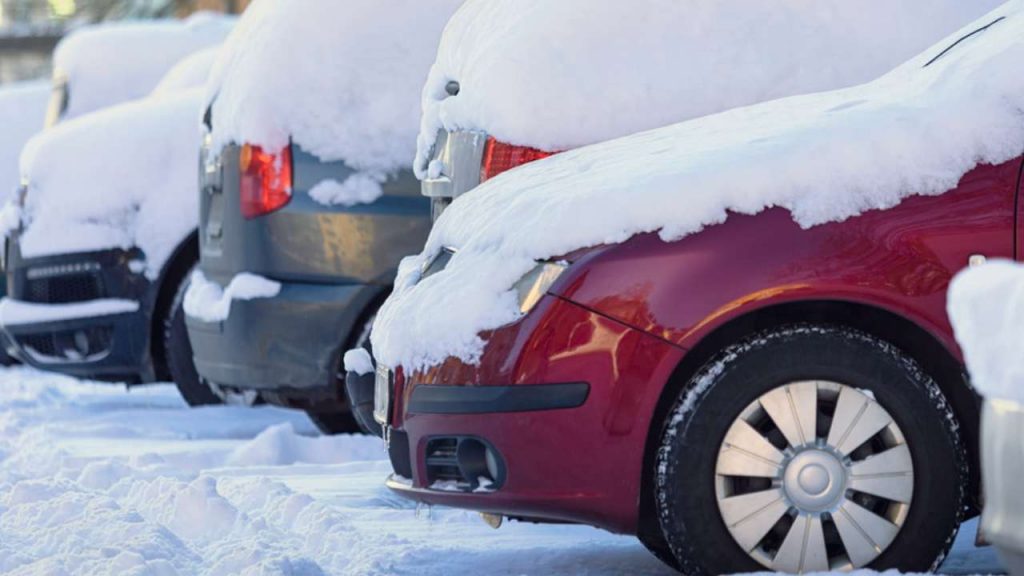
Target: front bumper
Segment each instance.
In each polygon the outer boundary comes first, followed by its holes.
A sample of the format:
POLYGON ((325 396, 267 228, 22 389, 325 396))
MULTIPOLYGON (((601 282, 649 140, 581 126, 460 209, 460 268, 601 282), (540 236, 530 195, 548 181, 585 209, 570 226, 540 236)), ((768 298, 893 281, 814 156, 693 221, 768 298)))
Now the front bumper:
POLYGON ((982 438, 982 461, 985 502, 982 524, 982 530, 986 538, 998 547, 1010 565, 1011 573, 1024 575, 1024 492, 1018 483, 1024 476, 1024 405, 1008 401, 986 400, 983 409, 982 438))
POLYGON ((220 322, 207 322, 189 317, 186 321, 198 372, 202 378, 223 388, 234 390, 254 390, 267 393, 270 400, 298 407, 343 399, 339 377, 339 360, 347 339, 367 305, 379 294, 380 287, 368 285, 330 285, 295 283, 284 283, 277 297, 233 301, 228 318, 220 322))
POLYGON ((402 496, 426 503, 455 506, 514 517, 591 524, 619 533, 636 533, 648 434, 660 393, 685 351, 678 347, 559 298, 547 295, 533 312, 523 320, 487 335, 488 344, 479 365, 471 366, 452 360, 431 370, 405 375, 398 369, 389 414, 388 446, 396 472, 387 485, 402 496), (488 481, 479 481, 463 469, 479 470, 488 481), (490 459, 476 466, 490 450, 490 459))
POLYGON ((138 270, 142 255, 136 250, 127 251, 118 249, 22 259, 16 239, 7 245, 7 280, 10 301, 4 309, 1 321, 5 349, 15 358, 34 367, 79 377, 130 382, 151 381, 154 377, 149 354, 149 338, 150 282, 138 270))

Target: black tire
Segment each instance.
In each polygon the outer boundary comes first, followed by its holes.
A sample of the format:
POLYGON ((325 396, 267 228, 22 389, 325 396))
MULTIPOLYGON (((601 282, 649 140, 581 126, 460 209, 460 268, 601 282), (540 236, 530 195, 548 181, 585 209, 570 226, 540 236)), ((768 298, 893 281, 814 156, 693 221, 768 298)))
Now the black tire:
POLYGON ((870 569, 921 572, 935 569, 952 544, 961 520, 967 476, 966 458, 953 412, 938 386, 909 356, 890 344, 861 332, 833 326, 797 325, 765 332, 731 347, 703 367, 684 388, 664 424, 654 473, 658 515, 663 534, 677 562, 674 567, 690 575, 765 571, 763 567, 738 544, 723 521, 716 495, 716 465, 724 437, 738 416, 764 394, 784 384, 803 381, 829 381, 871 393, 879 405, 888 412, 905 437, 914 468, 913 499, 901 528, 888 548, 867 565, 870 569))
POLYGON ((164 318, 164 350, 169 372, 181 395, 190 407, 223 404, 223 400, 206 385, 199 376, 194 364, 193 351, 188 336, 185 320, 185 312, 183 308, 184 297, 190 283, 191 271, 180 280, 170 308, 164 318))
POLYGON ((328 412, 311 410, 306 413, 323 434, 330 435, 349 433, 361 433, 379 437, 383 436, 382 427, 373 419, 373 381, 366 378, 345 371, 343 356, 348 349, 361 347, 372 353, 369 334, 375 315, 375 310, 365 322, 360 323, 361 329, 341 353, 338 361, 337 378, 345 397, 344 406, 328 412))
POLYGON ((319 412, 307 411, 307 414, 311 420, 324 435, 355 434, 363 432, 359 424, 351 412, 347 411, 327 412, 319 412))

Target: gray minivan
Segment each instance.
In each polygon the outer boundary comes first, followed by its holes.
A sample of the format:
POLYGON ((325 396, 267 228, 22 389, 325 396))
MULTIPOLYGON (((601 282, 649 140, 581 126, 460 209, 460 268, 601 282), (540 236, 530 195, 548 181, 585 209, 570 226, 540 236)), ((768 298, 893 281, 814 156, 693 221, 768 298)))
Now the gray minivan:
MULTIPOLYGON (((272 404, 305 410, 324 433, 355 432, 358 428, 344 390, 343 352, 366 344, 370 321, 388 294, 401 258, 422 248, 430 227, 430 202, 420 194, 420 185, 411 171, 401 172, 383 184, 383 196, 370 204, 326 206, 314 200, 308 193, 323 181, 343 182, 356 172, 342 161, 326 162, 292 144, 276 161, 291 167, 281 168, 292 187, 288 202, 276 207, 243 208, 243 157, 253 154, 252 146, 232 144, 215 155, 204 145, 200 207, 200 271, 209 280, 225 286, 239 273, 253 273, 279 283, 282 287, 275 297, 233 301, 228 318, 211 323, 189 315, 186 321, 199 377, 221 397, 259 397, 272 404)), ((359 418, 364 431, 376 432, 371 418, 359 418)), ((373 390, 359 400, 368 406, 360 413, 369 414, 373 390)), ((216 119, 207 114, 207 129, 214 130, 216 119)))

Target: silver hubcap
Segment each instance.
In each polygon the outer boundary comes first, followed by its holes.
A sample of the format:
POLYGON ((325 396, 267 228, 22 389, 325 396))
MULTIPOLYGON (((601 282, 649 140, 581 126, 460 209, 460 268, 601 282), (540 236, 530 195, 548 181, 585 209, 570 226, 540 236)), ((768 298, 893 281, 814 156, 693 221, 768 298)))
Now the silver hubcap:
POLYGON ((754 559, 772 570, 794 573, 860 568, 874 561, 893 541, 905 521, 913 494, 913 463, 904 436, 888 412, 869 395, 851 387, 826 381, 803 381, 781 386, 759 397, 736 418, 722 442, 716 465, 716 497, 722 518, 735 541, 754 559))

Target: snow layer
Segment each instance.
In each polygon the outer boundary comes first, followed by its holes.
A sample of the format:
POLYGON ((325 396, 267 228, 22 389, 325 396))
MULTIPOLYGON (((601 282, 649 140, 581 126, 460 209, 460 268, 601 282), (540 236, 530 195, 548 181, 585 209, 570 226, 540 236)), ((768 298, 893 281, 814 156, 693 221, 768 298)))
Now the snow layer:
POLYGON ((54 68, 67 77, 70 97, 64 119, 71 119, 116 104, 144 97, 152 91, 171 68, 189 54, 224 42, 237 19, 203 12, 183 21, 133 22, 110 23, 86 27, 74 31, 61 41, 54 54, 54 68))
POLYGON ((372 373, 375 369, 371 355, 365 348, 357 348, 346 351, 343 358, 344 367, 346 372, 354 372, 360 376, 372 373))
POLYGON ((62 123, 30 140, 22 156, 22 175, 30 182, 23 216, 26 226, 21 238, 22 256, 31 257, 138 246, 146 255, 145 274, 154 279, 177 246, 196 227, 198 210, 197 153, 201 142, 200 129, 202 87, 124 104, 62 123))
POLYGON ((220 46, 218 45, 195 53, 181 60, 166 74, 153 91, 151 95, 164 95, 193 88, 205 86, 214 65, 219 54, 220 46))
POLYGON ((446 28, 435 64, 423 93, 423 118, 415 169, 422 179, 438 128, 482 130, 504 142, 550 150, 569 149, 769 99, 853 85, 873 79, 963 25, 998 6, 1003 0, 870 0, 855 2, 840 0, 758 2, 747 0, 649 0, 642 2, 600 0, 469 0, 446 28), (444 87, 453 79, 462 87, 457 97, 448 98, 444 87))
POLYGON ((78 303, 60 304, 38 304, 19 301, 3 297, 0 301, 0 326, 7 327, 56 321, 96 317, 135 312, 139 309, 139 302, 134 300, 104 299, 78 303))
MULTIPOLYGON (((302 575, 377 576, 403 574, 454 576, 550 574, 666 576, 673 574, 631 537, 616 536, 589 527, 508 522, 497 532, 486 526, 475 513, 438 507, 423 509, 390 493, 381 483, 391 470, 381 440, 362 436, 315 437, 315 430, 304 414, 265 407, 254 409, 222 406, 188 410, 171 384, 126 390, 21 368, 0 369, 0 574, 143 575, 302 575)), ((997 573, 1001 570, 992 548, 973 549, 976 526, 973 522, 964 529, 942 571, 949 574, 997 573)))
POLYGON ((18 159, 24 145, 31 137, 42 129, 50 92, 50 83, 45 81, 36 81, 0 86, 0 202, 9 198, 18 187, 20 182, 18 159))
POLYGON ((242 273, 235 276, 225 289, 215 282, 208 280, 199 269, 192 273, 191 281, 183 303, 185 312, 189 316, 207 322, 221 322, 229 317, 231 305, 234 300, 251 300, 259 298, 273 298, 279 294, 282 287, 279 283, 251 273, 242 273))
POLYGON ((842 220, 868 210, 892 207, 908 196, 942 194, 977 164, 1006 162, 1024 152, 1024 76, 1016 72, 1024 56, 1024 0, 1013 0, 874 82, 844 90, 799 96, 741 108, 569 152, 504 173, 456 201, 435 226, 423 253, 402 262, 394 293, 380 311, 372 336, 375 355, 386 365, 416 369, 441 362, 450 356, 474 363, 485 345, 478 333, 518 320, 519 314, 511 287, 539 261, 588 246, 621 242, 637 234, 656 231, 668 242, 724 221, 730 212, 755 214, 771 206, 785 207, 802 227, 842 220), (419 282, 419 271, 444 246, 458 249, 445 270, 419 282), (926 68, 927 64, 963 36, 1004 16, 1002 21, 964 41, 926 68))
POLYGON ((968 269, 957 276, 949 287, 948 312, 965 357, 972 383, 980 393, 991 398, 1011 400, 1024 404, 1024 364, 1022 360, 1021 347, 1024 340, 1024 266, 1007 261, 994 261, 980 267, 968 269))
POLYGON ((250 6, 226 44, 208 85, 208 101, 213 101, 214 147, 232 143, 248 143, 279 150, 292 141, 325 161, 343 160, 352 167, 380 177, 406 167, 415 150, 419 105, 417 98, 433 59, 443 26, 462 0, 349 0, 258 0, 250 6))
POLYGON ((327 206, 338 205, 349 207, 361 204, 370 204, 382 196, 382 179, 369 174, 357 173, 350 176, 340 183, 332 179, 321 181, 308 192, 314 201, 327 206))

